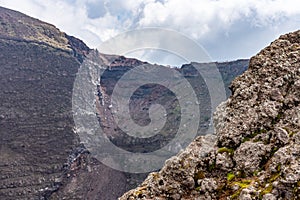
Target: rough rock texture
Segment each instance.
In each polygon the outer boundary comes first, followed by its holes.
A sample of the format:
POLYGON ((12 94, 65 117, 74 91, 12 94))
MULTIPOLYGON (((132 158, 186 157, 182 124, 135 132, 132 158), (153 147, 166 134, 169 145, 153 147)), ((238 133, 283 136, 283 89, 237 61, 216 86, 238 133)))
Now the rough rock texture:
POLYGON ((215 114, 215 121, 216 135, 199 136, 186 150, 167 161, 160 172, 150 174, 146 180, 137 188, 123 195, 119 200, 148 199, 267 199, 300 199, 300 193, 300 94, 300 30, 282 36, 251 59, 249 69, 242 75, 234 80, 231 86, 233 94, 228 100, 220 105, 215 114))

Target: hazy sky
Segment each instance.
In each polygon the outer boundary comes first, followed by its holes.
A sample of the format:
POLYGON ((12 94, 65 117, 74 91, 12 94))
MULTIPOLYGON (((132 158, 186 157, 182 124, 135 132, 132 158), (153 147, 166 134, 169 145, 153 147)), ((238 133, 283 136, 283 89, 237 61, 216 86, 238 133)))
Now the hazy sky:
MULTIPOLYGON (((26 14, 40 19, 53 24, 66 33, 80 38, 92 48, 96 48, 103 42, 122 32, 139 28, 150 27, 160 27, 175 30, 185 35, 203 46, 212 59, 216 61, 232 60, 240 58, 248 58, 254 55, 281 34, 300 29, 300 1, 296 0, 50 0, 0 0, 0 5, 9 8, 20 11, 26 14)), ((136 54, 139 55, 144 59, 148 59, 154 62, 169 62, 166 55, 158 53, 152 53, 147 56, 140 52, 136 54)))

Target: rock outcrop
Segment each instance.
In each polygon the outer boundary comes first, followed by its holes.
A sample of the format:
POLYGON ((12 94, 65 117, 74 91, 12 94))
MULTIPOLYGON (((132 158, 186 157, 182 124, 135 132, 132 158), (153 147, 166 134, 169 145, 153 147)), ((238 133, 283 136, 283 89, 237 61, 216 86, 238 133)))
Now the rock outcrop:
POLYGON ((229 199, 300 199, 300 104, 300 30, 282 36, 260 52, 255 56, 251 58, 249 68, 245 73, 234 80, 231 85, 232 95, 228 100, 220 105, 214 115, 216 133, 212 135, 200 136, 184 151, 166 161, 165 165, 160 172, 151 173, 141 185, 123 195, 119 200, 150 199, 229 199))

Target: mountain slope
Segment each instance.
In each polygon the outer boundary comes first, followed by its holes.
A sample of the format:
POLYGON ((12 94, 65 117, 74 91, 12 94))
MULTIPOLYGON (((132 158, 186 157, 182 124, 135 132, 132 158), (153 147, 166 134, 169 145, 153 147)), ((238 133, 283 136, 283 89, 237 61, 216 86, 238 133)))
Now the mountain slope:
MULTIPOLYGON (((79 138, 73 133, 74 125, 72 111, 72 89, 76 74, 85 55, 89 52, 89 48, 79 40, 61 32, 53 26, 8 9, 0 8, 0 103, 0 133, 1 137, 0 144, 0 199, 47 199, 53 192, 58 190, 65 181, 66 177, 71 169, 79 159, 79 155, 84 156, 88 153, 79 145, 79 138)), ((89 186, 90 189, 96 187, 95 191, 100 191, 98 195, 102 195, 106 193, 105 187, 114 187, 118 184, 122 184, 106 196, 108 200, 113 198, 125 191, 126 177, 121 173, 107 167, 93 160, 88 164, 94 169, 90 174, 94 179, 93 186, 89 186), (104 177, 116 177, 114 182, 104 177), (102 179, 102 185, 94 184, 102 179)), ((83 192, 74 194, 75 198, 83 199, 83 192)), ((81 191, 85 188, 81 187, 81 191)))

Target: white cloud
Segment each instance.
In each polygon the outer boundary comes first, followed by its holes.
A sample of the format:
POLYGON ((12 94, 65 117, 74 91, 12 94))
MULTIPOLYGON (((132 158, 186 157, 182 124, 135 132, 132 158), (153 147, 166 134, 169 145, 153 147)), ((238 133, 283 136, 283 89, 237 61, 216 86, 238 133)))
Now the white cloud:
POLYGON ((125 31, 143 27, 160 27, 173 29, 179 31, 195 40, 199 43, 204 45, 214 60, 229 60, 241 57, 249 57, 281 34, 300 28, 299 26, 300 16, 300 1, 290 0, 183 0, 81 0, 25 0, 21 1, 15 0, 0 0, 0 5, 13 9, 18 10, 24 13, 55 25, 63 31, 76 36, 82 39, 91 47, 97 47, 100 43, 120 33, 125 31))
POLYGON ((295 3, 295 1, 284 0, 251 0, 253 1, 245 0, 184 0, 186 1, 178 0, 169 0, 164 3, 158 2, 153 2, 146 5, 144 9, 144 15, 139 22, 139 25, 144 26, 160 26, 173 28, 174 26, 177 30, 188 33, 194 36, 195 39, 199 39, 205 37, 213 32, 227 30, 237 22, 243 20, 253 26, 272 26, 295 16, 300 14, 300 3, 295 3))

